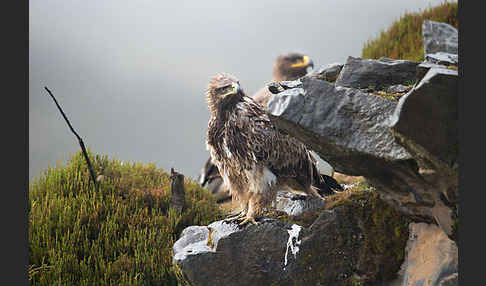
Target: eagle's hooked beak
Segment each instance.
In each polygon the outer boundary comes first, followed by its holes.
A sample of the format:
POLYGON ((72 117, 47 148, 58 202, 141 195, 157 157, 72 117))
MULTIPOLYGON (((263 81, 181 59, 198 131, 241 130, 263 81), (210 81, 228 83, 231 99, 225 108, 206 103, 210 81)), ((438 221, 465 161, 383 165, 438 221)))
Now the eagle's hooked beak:
POLYGON ((309 56, 303 56, 303 60, 302 61, 291 65, 291 67, 295 68, 298 67, 307 67, 308 69, 312 69, 314 66, 313 62, 310 58, 309 56))
POLYGON ((237 83, 232 83, 233 90, 233 94, 238 94, 241 90, 240 85, 237 83))

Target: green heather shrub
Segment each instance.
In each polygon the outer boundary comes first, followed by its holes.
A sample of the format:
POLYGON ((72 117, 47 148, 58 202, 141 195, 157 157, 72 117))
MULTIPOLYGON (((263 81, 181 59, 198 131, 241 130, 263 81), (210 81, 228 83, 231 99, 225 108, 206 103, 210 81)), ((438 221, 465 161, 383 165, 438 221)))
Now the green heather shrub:
POLYGON ((170 181, 169 174, 151 164, 146 165, 132 163, 124 164, 116 160, 109 160, 106 156, 94 155, 89 152, 90 159, 97 175, 103 174, 104 178, 96 189, 90 180, 87 165, 81 152, 73 156, 66 166, 58 166, 48 169, 29 185, 29 280, 32 285, 176 285, 180 272, 172 266, 172 247, 183 229, 190 225, 205 225, 223 217, 213 196, 190 178, 185 178, 186 198, 186 207, 182 214, 178 214, 170 205, 170 181))
POLYGON ((361 58, 366 58, 377 59, 383 57, 395 59, 402 59, 414 61, 424 61, 424 52, 422 32, 422 24, 424 20, 429 20, 448 23, 458 29, 458 2, 445 2, 441 4, 416 13, 406 13, 398 20, 394 21, 392 25, 385 31, 381 31, 380 36, 375 39, 370 40, 366 42, 362 50, 361 58))

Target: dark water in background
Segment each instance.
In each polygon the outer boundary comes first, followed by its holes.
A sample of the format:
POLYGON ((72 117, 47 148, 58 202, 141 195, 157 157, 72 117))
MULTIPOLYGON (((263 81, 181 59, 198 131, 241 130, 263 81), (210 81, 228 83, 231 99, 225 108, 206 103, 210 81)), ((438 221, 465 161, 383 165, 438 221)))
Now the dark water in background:
POLYGON ((440 4, 443 0, 429 1, 425 0, 301 1, 91 1, 30 1, 29 102, 29 179, 39 176, 42 170, 59 162, 65 162, 71 155, 80 150, 79 144, 43 88, 48 85, 83 141, 93 152, 121 160, 146 163, 151 162, 166 170, 173 168, 195 179, 208 156, 205 146, 205 135, 209 114, 204 95, 209 78, 219 72, 228 72, 238 77, 243 88, 251 95, 270 80, 273 62, 278 54, 291 51, 301 51, 312 57, 316 68, 335 62, 344 63, 348 56, 360 57, 363 44, 376 36, 407 11, 413 12, 440 4))

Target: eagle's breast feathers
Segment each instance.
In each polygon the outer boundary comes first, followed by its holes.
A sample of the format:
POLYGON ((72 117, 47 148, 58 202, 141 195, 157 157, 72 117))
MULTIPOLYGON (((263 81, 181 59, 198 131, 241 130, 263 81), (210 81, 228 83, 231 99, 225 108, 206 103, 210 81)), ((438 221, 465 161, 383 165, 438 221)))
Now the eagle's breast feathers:
POLYGON ((259 192, 268 189, 260 184, 276 185, 279 180, 294 179, 304 183, 312 180, 312 162, 309 158, 310 154, 303 144, 288 135, 280 133, 271 122, 265 112, 251 98, 244 96, 231 108, 218 115, 211 116, 207 134, 207 147, 214 163, 218 168, 225 182, 241 185, 240 187, 244 188, 243 184, 248 184, 249 191, 259 192))

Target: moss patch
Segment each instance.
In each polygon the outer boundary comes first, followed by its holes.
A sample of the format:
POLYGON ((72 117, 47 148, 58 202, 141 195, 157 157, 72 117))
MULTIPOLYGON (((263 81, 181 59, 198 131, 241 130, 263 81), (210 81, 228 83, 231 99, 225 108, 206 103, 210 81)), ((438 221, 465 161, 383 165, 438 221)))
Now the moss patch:
POLYGON ((408 82, 410 83, 405 83, 405 84, 407 87, 405 92, 394 93, 386 91, 387 90, 376 90, 372 92, 370 92, 370 94, 384 98, 388 100, 395 101, 397 101, 404 95, 414 87, 412 86, 416 83, 414 82, 408 82))
POLYGON ((404 95, 406 93, 388 93, 384 91, 376 91, 371 93, 371 94, 384 98, 388 100, 394 101, 398 101, 400 98, 400 97, 404 95))

